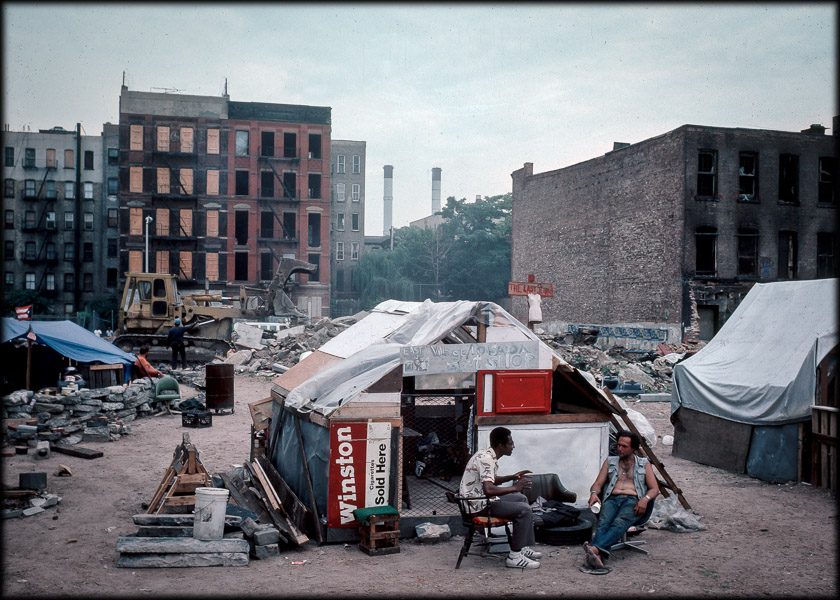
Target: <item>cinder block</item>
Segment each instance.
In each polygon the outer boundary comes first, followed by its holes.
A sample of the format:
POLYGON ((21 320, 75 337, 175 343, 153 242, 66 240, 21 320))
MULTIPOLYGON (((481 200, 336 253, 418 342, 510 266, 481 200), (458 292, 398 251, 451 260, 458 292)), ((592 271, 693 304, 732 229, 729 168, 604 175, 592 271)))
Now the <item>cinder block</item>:
POLYGON ((254 532, 253 539, 256 546, 264 545, 277 544, 280 539, 280 533, 275 527, 269 527, 271 528, 259 529, 254 532))
POLYGON ((274 543, 275 544, 261 545, 256 545, 253 547, 254 555, 257 559, 264 559, 273 556, 279 556, 279 548, 278 544, 274 543))

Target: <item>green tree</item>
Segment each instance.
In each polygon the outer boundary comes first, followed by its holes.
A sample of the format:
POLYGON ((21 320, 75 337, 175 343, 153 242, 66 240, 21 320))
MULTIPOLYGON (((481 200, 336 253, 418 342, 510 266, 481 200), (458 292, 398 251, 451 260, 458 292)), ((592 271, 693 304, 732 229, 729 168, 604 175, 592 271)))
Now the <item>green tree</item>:
POLYGON ((48 313, 49 305, 46 299, 40 296, 37 290, 10 290, 3 293, 2 303, 0 303, 0 312, 3 316, 10 317, 16 317, 15 308, 32 304, 33 306, 32 313, 34 317, 48 313))
POLYGON ((402 268, 404 261, 404 252, 398 249, 393 251, 387 250, 366 252, 361 258, 358 265, 353 273, 353 289, 359 293, 360 305, 363 310, 369 310, 386 299, 412 300, 413 285, 411 280, 402 275, 402 268))

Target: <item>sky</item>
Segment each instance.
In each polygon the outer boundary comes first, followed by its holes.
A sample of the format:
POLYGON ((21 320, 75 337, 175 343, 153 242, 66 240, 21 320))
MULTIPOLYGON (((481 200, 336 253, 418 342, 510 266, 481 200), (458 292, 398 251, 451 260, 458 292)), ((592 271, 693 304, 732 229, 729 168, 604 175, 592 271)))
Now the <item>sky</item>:
POLYGON ((393 225, 398 228, 431 213, 432 168, 441 167, 441 198, 472 199, 511 192, 511 173, 531 161, 535 174, 562 168, 605 154, 616 141, 636 143, 687 124, 799 131, 816 122, 830 128, 837 112, 837 3, 650 3, 427 4, 219 3, 5 3, 3 7, 3 121, 14 131, 60 126, 71 130, 78 121, 87 135, 100 135, 105 122, 116 123, 123 73, 129 90, 221 96, 226 79, 231 100, 331 107, 332 139, 366 141, 366 235, 383 234, 384 164, 393 165, 393 225))

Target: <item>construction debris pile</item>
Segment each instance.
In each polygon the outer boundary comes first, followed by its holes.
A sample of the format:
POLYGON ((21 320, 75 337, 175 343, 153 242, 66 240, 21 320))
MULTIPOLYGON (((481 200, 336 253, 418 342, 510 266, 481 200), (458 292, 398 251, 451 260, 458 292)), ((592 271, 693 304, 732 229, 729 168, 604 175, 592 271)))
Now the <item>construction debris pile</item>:
POLYGON ((27 517, 42 513, 47 509, 56 505, 61 502, 62 498, 46 491, 46 473, 42 472, 19 473, 19 486, 15 488, 3 488, 3 500, 2 519, 20 517, 27 517))
POLYGON ((139 417, 152 415, 166 408, 165 401, 155 401, 153 387, 148 379, 138 379, 127 385, 117 385, 99 389, 83 390, 69 394, 53 394, 19 390, 4 396, 0 413, 5 425, 2 433, 5 438, 5 445, 35 448, 39 441, 47 441, 55 445, 73 445, 82 442, 104 442, 117 440, 123 435, 132 433, 127 423, 139 417))
POLYGON ((624 382, 636 382, 640 385, 642 393, 671 393, 673 365, 687 358, 701 349, 706 343, 701 341, 695 343, 672 346, 661 344, 659 351, 650 351, 628 350, 620 346, 614 346, 605 351, 597 346, 597 329, 588 330, 580 329, 576 335, 559 333, 555 334, 543 333, 537 328, 537 333, 541 340, 554 350, 573 367, 592 373, 599 385, 603 385, 605 378, 615 377, 624 382))

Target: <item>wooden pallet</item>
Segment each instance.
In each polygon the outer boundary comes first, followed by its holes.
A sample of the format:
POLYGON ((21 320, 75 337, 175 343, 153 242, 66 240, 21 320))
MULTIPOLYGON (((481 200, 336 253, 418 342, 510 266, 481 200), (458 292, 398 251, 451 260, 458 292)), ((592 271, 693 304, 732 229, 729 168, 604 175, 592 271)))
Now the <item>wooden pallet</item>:
POLYGON ((190 507, 195 508, 195 490, 199 487, 212 487, 212 481, 211 477, 199 460, 197 449, 191 444, 188 433, 183 433, 182 443, 177 446, 173 454, 173 459, 156 490, 152 500, 149 504, 146 514, 162 514, 168 507, 176 510, 186 510, 190 507), (188 507, 184 508, 174 509, 174 507, 188 507))
POLYGON ((374 556, 393 554, 400 552, 399 543, 399 514, 385 514, 383 515, 371 515, 359 528, 361 538, 360 549, 369 555, 374 556))

